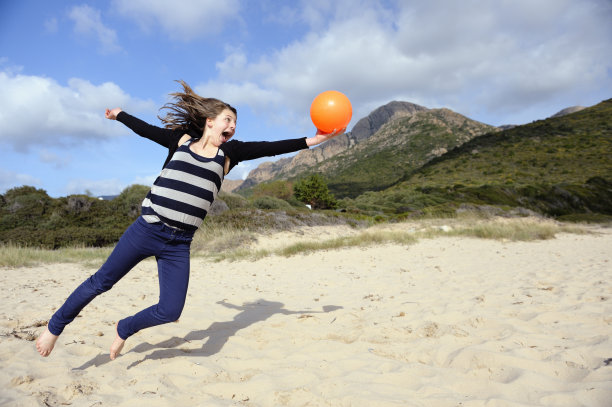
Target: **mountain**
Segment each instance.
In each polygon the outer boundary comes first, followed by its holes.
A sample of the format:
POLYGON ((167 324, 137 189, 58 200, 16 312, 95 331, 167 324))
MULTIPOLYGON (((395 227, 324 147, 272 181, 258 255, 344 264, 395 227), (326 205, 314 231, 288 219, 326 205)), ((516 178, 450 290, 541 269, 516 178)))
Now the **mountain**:
POLYGON ((351 132, 337 137, 318 147, 300 152, 296 156, 262 164, 251 172, 239 190, 243 190, 258 183, 278 179, 294 179, 308 173, 323 173, 329 181, 330 190, 338 197, 354 197, 366 191, 383 189, 395 183, 404 176, 406 172, 415 169, 434 157, 438 156, 478 135, 496 130, 495 127, 474 121, 447 109, 430 109, 407 102, 394 101, 376 109, 366 117, 359 120, 351 132))
POLYGON ((493 205, 511 208, 524 208, 561 219, 586 220, 612 219, 612 98, 591 107, 572 113, 537 121, 499 132, 484 134, 462 144, 405 175, 402 181, 382 192, 365 194, 356 198, 348 206, 362 210, 400 214, 420 212, 429 213, 453 213, 464 205, 493 205))

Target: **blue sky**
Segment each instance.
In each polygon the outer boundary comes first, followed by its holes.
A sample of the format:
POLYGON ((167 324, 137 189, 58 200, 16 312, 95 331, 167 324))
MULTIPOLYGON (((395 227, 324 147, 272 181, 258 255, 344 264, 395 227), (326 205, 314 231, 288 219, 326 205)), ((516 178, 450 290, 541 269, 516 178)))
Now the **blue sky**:
MULTIPOLYGON (((430 108, 446 107, 471 118, 492 125, 521 124, 548 117, 567 106, 591 106, 612 96, 612 3, 608 0, 549 0, 475 1, 433 0, 395 1, 325 0, 293 1, 199 0, 23 1, 0 0, 0 194, 16 186, 29 185, 46 190, 53 197, 89 192, 95 195, 116 194, 133 183, 151 185, 166 156, 164 149, 131 133, 120 123, 104 119, 104 108, 119 107, 157 126, 158 109, 168 101, 167 94, 180 89, 174 80, 183 79, 201 95, 223 99, 238 108, 237 140, 275 140, 315 134, 309 115, 310 103, 319 92, 332 89, 345 93, 354 105, 351 126, 374 109, 393 100, 409 101, 430 108)), ((243 178, 264 159, 240 164, 228 175, 228 179, 243 178)))

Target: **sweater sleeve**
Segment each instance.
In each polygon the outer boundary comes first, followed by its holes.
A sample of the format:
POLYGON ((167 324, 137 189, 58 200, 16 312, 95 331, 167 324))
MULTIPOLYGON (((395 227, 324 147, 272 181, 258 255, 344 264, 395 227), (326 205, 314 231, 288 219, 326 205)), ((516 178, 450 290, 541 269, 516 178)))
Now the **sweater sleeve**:
POLYGON ((230 159, 230 170, 240 162, 259 158, 279 155, 298 151, 303 149, 307 149, 306 138, 291 139, 269 142, 243 142, 236 140, 232 140, 222 145, 222 149, 230 159))
POLYGON ((162 128, 155 126, 149 124, 123 111, 122 111, 116 116, 117 121, 121 122, 137 134, 153 141, 169 149, 173 143, 177 143, 176 137, 176 132, 170 129, 162 128))

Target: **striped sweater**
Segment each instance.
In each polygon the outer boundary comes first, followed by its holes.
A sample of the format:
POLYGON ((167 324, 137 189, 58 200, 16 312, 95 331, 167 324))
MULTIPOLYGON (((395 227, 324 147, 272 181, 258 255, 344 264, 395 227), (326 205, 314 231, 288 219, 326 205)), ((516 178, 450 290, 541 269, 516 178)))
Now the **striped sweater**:
POLYGON ((190 150, 191 140, 178 147, 176 152, 157 178, 142 204, 142 215, 147 222, 152 223, 160 221, 170 226, 185 230, 197 230, 202 223, 219 191, 224 177, 223 172, 225 156, 221 149, 215 158, 206 158, 198 155, 190 150))

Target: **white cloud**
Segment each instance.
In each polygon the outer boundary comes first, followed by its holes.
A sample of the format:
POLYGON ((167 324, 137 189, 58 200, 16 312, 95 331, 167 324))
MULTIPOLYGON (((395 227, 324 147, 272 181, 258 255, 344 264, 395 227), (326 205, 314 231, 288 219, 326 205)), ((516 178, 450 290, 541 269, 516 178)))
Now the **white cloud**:
POLYGON ((85 179, 71 179, 64 188, 65 195, 84 194, 90 191, 93 196, 108 195, 114 195, 120 193, 127 185, 118 179, 91 180, 85 179))
POLYGON ((270 88, 266 89, 253 82, 231 83, 227 83, 216 81, 211 81, 205 84, 199 85, 194 89, 196 93, 203 95, 210 95, 221 99, 230 104, 236 105, 241 104, 249 104, 256 102, 253 107, 256 108, 262 105, 274 105, 282 102, 282 95, 280 92, 270 88))
POLYGON ((127 94, 115 84, 110 82, 95 85, 85 80, 77 78, 70 79, 67 86, 63 86, 52 79, 44 77, 15 74, 9 71, 0 71, 0 142, 12 145, 16 150, 25 151, 34 145, 41 146, 63 145, 113 137, 127 133, 103 117, 105 108, 119 106, 137 111, 154 111, 155 107, 152 101, 144 101, 133 98, 127 94))
POLYGON ((8 190, 12 188, 26 185, 33 186, 39 186, 42 184, 41 180, 37 178, 27 174, 17 173, 0 168, 0 193, 4 193, 8 190))
POLYGON ((182 0, 178 2, 169 3, 165 0, 113 0, 113 7, 124 16, 136 20, 143 30, 148 31, 158 30, 158 25, 172 38, 184 41, 188 41, 205 35, 218 33, 232 20, 238 17, 240 10, 240 4, 238 0, 182 0))
POLYGON ((88 190, 93 196, 110 195, 119 195, 126 187, 138 184, 139 185, 149 186, 153 184, 158 175, 157 173, 153 175, 136 177, 130 182, 123 181, 117 178, 93 180, 92 179, 76 178, 71 179, 63 188, 63 194, 67 195, 76 194, 85 194, 88 190))
POLYGON ((233 168, 230 174, 228 174, 228 179, 238 179, 245 180, 250 172, 257 167, 260 163, 265 161, 269 161, 269 159, 265 160, 245 161, 240 163, 233 168))
POLYGON ((152 174, 154 175, 144 176, 139 176, 135 178, 134 179, 130 184, 131 185, 137 184, 142 185, 148 186, 153 185, 154 181, 155 181, 159 174, 152 174))
POLYGON ((202 93, 216 96, 233 104, 246 103, 255 111, 268 108, 268 115, 285 117, 288 122, 306 124, 310 102, 318 92, 334 88, 345 93, 353 101, 355 119, 365 116, 373 109, 392 100, 405 100, 431 107, 449 107, 466 114, 477 112, 486 117, 506 117, 537 106, 549 106, 554 102, 583 105, 582 99, 602 90, 612 91, 612 24, 612 5, 602 0, 576 2, 569 0, 494 2, 469 1, 461 2, 427 0, 396 3, 398 9, 386 8, 380 2, 304 2, 299 13, 282 8, 282 15, 301 15, 311 32, 272 54, 249 54, 240 46, 227 50, 226 58, 217 64, 218 77, 196 87, 202 93))
POLYGON ((44 148, 43 148, 38 151, 38 156, 40 161, 44 163, 52 165, 56 169, 60 169, 65 168, 70 163, 71 159, 70 155, 66 153, 61 155, 50 151, 44 148))
POLYGON ((78 35, 93 36, 97 39, 100 45, 100 52, 107 54, 117 52, 121 50, 116 33, 113 29, 106 27, 102 21, 100 11, 87 5, 74 6, 69 13, 69 18, 74 21, 75 25, 74 30, 78 35))
POLYGON ((71 179, 65 186, 63 189, 66 195, 77 194, 84 194, 88 191, 92 193, 93 196, 108 195, 119 195, 126 187, 138 184, 139 185, 149 186, 153 184, 158 175, 157 173, 155 175, 135 177, 131 182, 126 182, 116 178, 108 179, 95 180, 80 178, 71 179))

